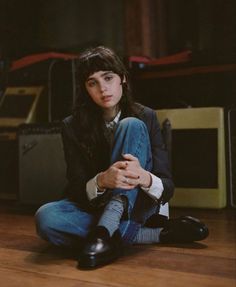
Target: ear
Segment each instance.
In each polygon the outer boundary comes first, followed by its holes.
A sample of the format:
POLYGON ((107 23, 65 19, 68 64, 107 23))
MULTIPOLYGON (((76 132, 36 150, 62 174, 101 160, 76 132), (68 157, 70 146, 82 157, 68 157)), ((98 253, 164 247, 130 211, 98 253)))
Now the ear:
POLYGON ((122 84, 123 84, 127 82, 126 77, 127 76, 123 75, 122 84))

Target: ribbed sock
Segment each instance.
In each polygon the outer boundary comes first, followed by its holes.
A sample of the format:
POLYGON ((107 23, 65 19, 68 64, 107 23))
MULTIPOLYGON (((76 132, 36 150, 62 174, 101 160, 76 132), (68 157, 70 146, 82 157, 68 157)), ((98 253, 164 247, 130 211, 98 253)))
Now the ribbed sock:
POLYGON ((101 217, 97 225, 100 226, 104 226, 109 232, 110 236, 112 236, 115 231, 119 228, 120 220, 124 211, 124 202, 120 199, 114 198, 116 199, 113 199, 107 204, 101 217))
POLYGON ((159 236, 160 238, 160 233, 163 228, 151 228, 144 227, 140 228, 135 238, 134 239, 133 243, 136 244, 146 244, 159 243, 160 241, 159 236))

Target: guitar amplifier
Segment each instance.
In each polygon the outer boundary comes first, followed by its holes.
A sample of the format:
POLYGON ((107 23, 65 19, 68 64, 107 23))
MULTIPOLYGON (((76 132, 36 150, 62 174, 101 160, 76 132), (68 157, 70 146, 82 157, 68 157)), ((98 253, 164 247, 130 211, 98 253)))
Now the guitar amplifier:
POLYGON ((24 124, 19 127, 18 144, 18 151, 19 159, 18 157, 19 169, 19 199, 20 203, 25 204, 40 205, 52 201, 60 199, 66 184, 66 166, 64 158, 63 146, 61 136, 61 128, 60 124, 50 123, 44 124, 24 124))
POLYGON ((175 193, 169 204, 176 207, 199 208, 224 208, 226 205, 227 194, 226 179, 226 161, 225 136, 224 111, 222 107, 201 107, 197 108, 173 109, 159 110, 156 112, 161 125, 166 118, 171 122, 171 166, 173 178, 175 185, 175 193))

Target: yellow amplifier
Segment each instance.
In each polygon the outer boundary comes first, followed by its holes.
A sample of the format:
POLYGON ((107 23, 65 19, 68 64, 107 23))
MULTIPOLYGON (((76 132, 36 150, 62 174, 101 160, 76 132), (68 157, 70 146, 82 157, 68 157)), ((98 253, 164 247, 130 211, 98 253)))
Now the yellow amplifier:
POLYGON ((203 108, 193 108, 177 109, 157 110, 157 116, 161 124, 167 119, 171 122, 171 165, 174 182, 176 187, 174 196, 169 205, 180 207, 218 208, 226 207, 226 161, 225 142, 224 119, 224 112, 223 108, 217 107, 205 107, 203 108))
POLYGON ((0 100, 0 127, 17 127, 23 123, 31 123, 35 122, 37 103, 38 105, 39 98, 42 92, 43 88, 42 86, 36 86, 32 87, 8 87, 0 100))

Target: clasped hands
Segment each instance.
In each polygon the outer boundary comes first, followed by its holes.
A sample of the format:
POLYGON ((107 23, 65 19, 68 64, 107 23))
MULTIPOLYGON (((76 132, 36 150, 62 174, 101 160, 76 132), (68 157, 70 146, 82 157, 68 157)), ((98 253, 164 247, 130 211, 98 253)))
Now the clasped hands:
POLYGON ((139 185, 148 188, 151 184, 151 176, 149 172, 142 168, 138 159, 130 154, 123 154, 123 161, 118 161, 111 165, 106 171, 102 172, 98 175, 97 180, 99 187, 104 188, 112 189, 117 188, 125 189, 129 190, 134 188, 139 185))

